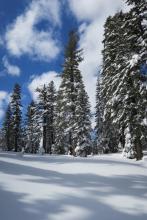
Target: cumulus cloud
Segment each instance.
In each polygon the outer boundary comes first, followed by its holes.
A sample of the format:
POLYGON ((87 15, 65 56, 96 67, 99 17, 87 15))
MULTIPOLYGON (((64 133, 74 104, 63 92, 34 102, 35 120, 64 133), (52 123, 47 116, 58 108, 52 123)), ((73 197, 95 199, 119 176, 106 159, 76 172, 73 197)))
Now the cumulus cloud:
POLYGON ((4 109, 6 105, 8 102, 9 98, 9 94, 5 91, 0 91, 0 122, 4 115, 4 109))
POLYGON ((37 97, 36 88, 41 87, 45 84, 46 86, 49 82, 54 81, 56 89, 58 89, 61 81, 61 79, 57 73, 53 71, 48 71, 50 72, 41 73, 43 74, 36 76, 37 75, 33 75, 31 78, 31 81, 28 86, 28 88, 31 94, 33 99, 36 100, 37 100, 37 97))
POLYGON ((40 22, 45 21, 53 25, 51 27, 55 26, 60 25, 60 5, 58 0, 53 0, 55 1, 49 0, 33 0, 30 4, 26 9, 24 13, 17 17, 15 21, 10 25, 8 26, 6 34, 5 33, 6 46, 10 54, 20 57, 22 55, 26 54, 33 58, 40 60, 50 61, 52 59, 56 57, 60 50, 58 44, 57 40, 55 40, 55 37, 53 33, 53 28, 50 27, 51 28, 47 31, 48 30, 42 30, 37 28, 37 26, 40 22))
POLYGON ((18 66, 10 64, 9 59, 8 61, 7 57, 3 57, 3 64, 5 68, 7 73, 13 76, 19 76, 21 72, 20 68, 18 66))
POLYGON ((80 48, 83 48, 83 53, 84 59, 82 63, 80 65, 80 69, 82 73, 87 92, 90 98, 91 105, 92 109, 92 111, 94 111, 95 105, 96 82, 97 82, 98 69, 101 63, 101 57, 102 43, 98 43, 103 40, 102 28, 103 30, 103 21, 101 21, 101 25, 98 29, 97 24, 97 20, 89 24, 79 28, 80 32, 80 43, 79 41, 80 48), (98 34, 97 32, 99 31, 100 33, 98 34), (82 28, 82 33, 81 31, 82 28))
POLYGON ((98 72, 98 70, 102 62, 102 57, 101 52, 103 48, 102 39, 103 41, 103 36, 104 28, 103 30, 104 23, 106 19, 109 15, 113 15, 113 14, 121 9, 125 11, 129 8, 125 5, 123 0, 117 0, 119 1, 113 0, 78 0, 78 4, 77 5, 77 0, 68 0, 68 2, 70 9, 77 19, 81 24, 79 28, 80 37, 79 48, 83 48, 84 54, 83 53, 84 59, 85 60, 81 63, 80 68, 83 76, 87 91, 89 95, 91 103, 92 109, 94 112, 95 102, 96 84, 98 72))
POLYGON ((68 0, 69 5, 72 12, 74 13, 78 20, 82 21, 85 20, 89 21, 93 21, 93 20, 103 16, 106 17, 107 15, 111 15, 113 13, 117 11, 115 10, 125 9, 127 8, 123 0, 117 0, 119 1, 113 0, 85 0, 79 0, 77 5, 77 0, 68 0))

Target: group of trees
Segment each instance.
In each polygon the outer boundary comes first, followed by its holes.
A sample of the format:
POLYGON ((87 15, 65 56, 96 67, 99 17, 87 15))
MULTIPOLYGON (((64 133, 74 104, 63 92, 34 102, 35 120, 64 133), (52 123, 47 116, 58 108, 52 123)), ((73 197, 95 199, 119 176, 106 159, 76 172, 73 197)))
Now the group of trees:
POLYGON ((49 84, 37 89, 38 97, 37 103, 33 101, 29 104, 23 127, 22 122, 20 86, 17 83, 12 94, 10 103, 8 106, 3 126, 3 132, 5 139, 5 144, 8 150, 13 150, 18 151, 23 145, 26 152, 36 153, 39 149, 44 149, 45 153, 69 154, 86 156, 90 152, 116 152, 121 148, 126 157, 131 158, 141 159, 143 155, 142 151, 147 142, 147 87, 146 89, 147 73, 147 11, 146 0, 126 0, 127 4, 132 6, 130 11, 126 13, 120 12, 108 17, 104 26, 104 48, 102 52, 103 56, 103 62, 101 71, 98 78, 96 93, 96 125, 95 130, 96 136, 93 142, 91 139, 91 120, 90 105, 83 81, 81 73, 79 69, 79 65, 82 60, 82 51, 78 49, 78 37, 76 32, 71 32, 69 36, 69 41, 65 50, 65 59, 61 76, 62 82, 57 93, 52 81, 49 84))
POLYGON ((53 80, 47 85, 42 86, 41 88, 37 88, 38 97, 37 102, 32 101, 28 107, 26 116, 22 127, 20 86, 17 83, 12 94, 10 103, 7 109, 3 126, 3 131, 5 138, 5 143, 7 150, 12 150, 19 151, 23 146, 26 152, 35 153, 42 149, 46 153, 57 153, 62 154, 67 153, 86 156, 90 152, 92 143, 91 140, 91 119, 90 106, 87 93, 86 93, 82 77, 79 68, 79 64, 82 60, 81 50, 78 50, 78 37, 76 32, 71 32, 69 36, 69 41, 65 51, 65 61, 63 67, 62 80, 58 93, 56 91, 53 80))
POLYGON ((105 151, 110 151, 115 152, 119 147, 123 148, 124 155, 129 158, 135 158, 138 160, 143 157, 142 150, 147 143, 147 87, 146 89, 147 73, 147 7, 146 0, 127 0, 127 4, 131 5, 131 10, 127 13, 120 12, 110 17, 108 17, 105 24, 103 58, 103 66, 97 85, 97 94, 96 117, 96 129, 98 144, 99 146, 104 148, 105 151))
POLYGON ((7 150, 10 150, 15 149, 15 151, 18 151, 22 138, 21 125, 22 116, 21 107, 21 89, 19 85, 17 84, 16 84, 13 91, 13 95, 11 97, 11 101, 8 106, 6 111, 5 118, 3 125, 3 129, 5 140, 5 144, 7 148, 7 150))

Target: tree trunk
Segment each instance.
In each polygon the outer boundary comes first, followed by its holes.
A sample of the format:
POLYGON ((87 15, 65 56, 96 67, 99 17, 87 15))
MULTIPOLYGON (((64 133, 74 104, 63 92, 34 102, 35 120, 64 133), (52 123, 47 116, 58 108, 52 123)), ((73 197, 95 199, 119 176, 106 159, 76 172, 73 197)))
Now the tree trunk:
POLYGON ((15 147, 15 152, 19 151, 18 150, 17 135, 16 133, 15 135, 14 145, 15 147))
POLYGON ((44 117, 43 124, 43 147, 45 151, 45 153, 47 153, 47 149, 46 140, 46 117, 44 117))

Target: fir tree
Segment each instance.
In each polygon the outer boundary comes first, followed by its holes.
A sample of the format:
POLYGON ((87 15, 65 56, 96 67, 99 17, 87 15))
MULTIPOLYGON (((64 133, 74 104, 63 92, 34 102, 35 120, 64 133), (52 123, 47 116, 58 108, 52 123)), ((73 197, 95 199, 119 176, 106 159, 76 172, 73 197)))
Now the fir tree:
MULTIPOLYGON (((146 131, 147 126, 144 122, 147 117, 146 109, 147 103, 147 93, 146 86, 144 86, 144 79, 146 82, 147 78, 142 75, 141 68, 144 65, 146 65, 147 59, 147 19, 146 15, 147 13, 146 0, 137 1, 133 0, 128 0, 127 3, 131 5, 130 15, 130 19, 126 22, 126 26, 129 26, 129 30, 127 34, 127 42, 133 43, 135 45, 131 45, 131 55, 125 68, 129 75, 129 84, 132 88, 131 97, 132 102, 131 103, 131 108, 129 120, 129 124, 131 124, 129 130, 128 128, 131 142, 130 147, 126 144, 124 151, 126 153, 131 150, 133 151, 133 155, 137 160, 141 159, 143 155, 142 151, 143 145, 142 140, 146 135, 145 129, 146 131), (130 39, 131 36, 131 41, 130 39)), ((129 102, 130 105, 130 99, 129 102)))
MULTIPOLYGON (((82 134, 80 130, 78 130, 79 126, 79 115, 81 110, 81 118, 82 122, 86 128, 85 119, 82 115, 83 109, 84 108, 83 101, 80 104, 80 100, 85 99, 86 101, 85 106, 86 104, 89 110, 88 98, 84 88, 83 83, 82 77, 79 68, 79 64, 82 60, 81 54, 81 50, 77 50, 78 42, 78 37, 76 32, 71 32, 69 36, 69 41, 65 50, 65 60, 63 68, 62 81, 58 92, 57 99, 57 105, 56 110, 57 114, 56 121, 56 140, 55 144, 56 148, 56 152, 62 153, 70 151, 71 154, 74 154, 75 149, 77 145, 82 143, 82 140, 78 140, 78 131, 81 135, 81 137, 85 138, 85 141, 89 140, 89 133, 87 137, 86 132, 87 132, 84 128, 82 134), (86 139, 84 133, 85 131, 86 139)), ((87 109, 86 112, 90 112, 87 109)), ((86 122, 89 123, 89 120, 86 122)), ((83 141, 84 143, 84 138, 83 141)))
POLYGON ((21 121, 22 117, 21 114, 22 116, 21 107, 21 88, 19 84, 15 84, 13 92, 11 98, 10 106, 12 111, 12 122, 13 132, 14 148, 16 152, 21 148, 20 144, 21 132, 21 121))
POLYGON ((6 149, 5 145, 6 147, 6 141, 5 134, 3 129, 4 128, 0 129, 0 149, 5 150, 6 149))
POLYGON ((39 149, 39 147, 41 136, 40 119, 39 112, 36 104, 35 104, 33 100, 28 107, 27 113, 26 124, 26 135, 25 133, 26 139, 26 146, 25 150, 28 152, 33 153, 37 153, 39 149))
POLYGON ((3 130, 5 139, 6 148, 8 151, 12 150, 12 139, 13 141, 12 136, 13 129, 12 126, 12 112, 10 106, 11 105, 8 105, 5 115, 3 126, 3 130))
POLYGON ((95 142, 96 140, 95 146, 94 153, 97 154, 101 152, 102 153, 104 149, 104 147, 102 143, 103 137, 103 120, 104 108, 103 101, 101 93, 101 89, 102 89, 101 87, 102 79, 101 75, 99 75, 97 80, 96 91, 96 107, 95 120, 96 124, 95 129, 96 133, 95 142))
POLYGON ((127 1, 131 4, 133 3, 134 6, 129 13, 124 14, 121 12, 112 17, 109 17, 105 25, 105 34, 103 56, 103 72, 102 89, 101 93, 103 98, 104 106, 104 117, 103 130, 105 126, 105 132, 106 132, 115 127, 114 132, 111 136, 115 138, 114 139, 116 144, 119 142, 124 149, 125 156, 132 158, 136 158, 137 160, 142 158, 142 139, 145 135, 145 126, 142 124, 146 117, 146 111, 145 111, 147 103, 146 100, 147 94, 146 90, 142 81, 141 68, 146 60, 145 55, 146 53, 144 49, 145 35, 144 30, 142 26, 141 17, 144 14, 145 6, 143 7, 144 1, 142 1, 141 5, 135 1, 127 1), (116 137, 112 135, 117 133, 116 137), (143 8, 142 12, 140 8, 143 8), (140 16, 138 15, 140 10, 140 16))
POLYGON ((76 120, 74 129, 73 134, 74 142, 75 142, 77 147, 76 148, 75 150, 77 154, 78 154, 81 156, 87 156, 87 154, 91 153, 92 144, 91 135, 92 128, 91 127, 91 119, 90 106, 88 94, 86 93, 83 82, 80 82, 79 85, 78 91, 78 95, 75 104, 76 104, 75 113, 75 120, 76 120))
POLYGON ((39 102, 38 103, 39 112, 40 112, 41 123, 42 129, 43 127, 42 132, 43 146, 42 146, 46 154, 47 152, 46 140, 47 124, 47 89, 45 85, 41 88, 37 88, 36 92, 37 91, 39 93, 38 98, 39 102))
MULTIPOLYGON (((96 88, 100 90, 101 91, 97 91, 97 99, 96 114, 97 123, 96 125, 97 129, 101 129, 100 131, 100 135, 99 140, 100 146, 103 146, 104 152, 116 152, 118 149, 119 136, 118 129, 117 125, 114 126, 113 122, 113 118, 111 114, 112 112, 113 104, 112 102, 114 97, 113 94, 115 90, 117 87, 116 80, 118 76, 117 75, 117 66, 120 66, 122 63, 120 52, 123 47, 122 29, 119 28, 123 25, 124 15, 122 12, 118 13, 113 17, 108 17, 105 24, 104 41, 103 40, 104 45, 103 56, 103 66, 101 76, 101 83, 100 88, 96 88), (98 109, 100 108, 101 110, 98 109)), ((99 131, 97 130, 97 136, 99 131)))
POLYGON ((39 102, 38 104, 40 113, 42 128, 43 126, 43 147, 45 151, 45 153, 52 153, 52 148, 54 144, 55 138, 54 120, 55 114, 55 110, 56 92, 53 80, 47 85, 49 86, 44 85, 42 88, 38 88, 37 91, 39 94, 39 98, 38 96, 39 102))
POLYGON ((55 140, 55 130, 54 126, 55 114, 56 95, 56 91, 55 89, 54 82, 52 81, 48 84, 47 89, 47 114, 46 112, 47 120, 46 137, 46 143, 47 153, 50 153, 51 155, 54 146, 55 140))

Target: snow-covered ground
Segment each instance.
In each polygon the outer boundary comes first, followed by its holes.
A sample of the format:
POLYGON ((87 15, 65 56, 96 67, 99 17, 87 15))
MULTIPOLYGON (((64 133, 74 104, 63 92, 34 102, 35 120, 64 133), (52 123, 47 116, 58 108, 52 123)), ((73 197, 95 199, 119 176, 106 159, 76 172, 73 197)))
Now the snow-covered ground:
POLYGON ((3 220, 147 220, 147 158, 139 162, 123 159, 119 154, 113 155, 104 155, 85 158, 74 158, 70 156, 50 156, 26 155, 22 157, 19 156, 14 153, 6 153, 0 152, 0 219, 3 220))

